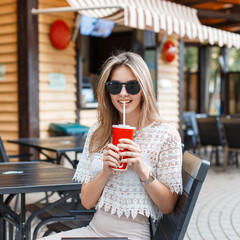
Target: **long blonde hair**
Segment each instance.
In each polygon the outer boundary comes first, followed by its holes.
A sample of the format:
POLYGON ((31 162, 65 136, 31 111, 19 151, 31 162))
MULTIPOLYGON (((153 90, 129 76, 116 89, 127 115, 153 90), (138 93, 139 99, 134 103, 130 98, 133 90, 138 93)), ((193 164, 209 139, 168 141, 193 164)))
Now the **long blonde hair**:
POLYGON ((141 116, 140 116, 137 128, 141 131, 141 129, 151 122, 156 121, 160 121, 160 117, 156 103, 152 82, 151 76, 148 68, 146 64, 142 58, 138 54, 131 52, 123 52, 117 55, 109 57, 103 65, 100 76, 97 90, 98 106, 98 120, 99 124, 98 126, 92 135, 90 140, 89 151, 91 153, 97 152, 103 148, 107 143, 111 141, 112 131, 112 125, 120 123, 120 118, 119 113, 112 103, 111 101, 110 94, 107 92, 105 84, 111 77, 113 70, 123 65, 129 67, 133 73, 136 77, 142 89, 141 116))

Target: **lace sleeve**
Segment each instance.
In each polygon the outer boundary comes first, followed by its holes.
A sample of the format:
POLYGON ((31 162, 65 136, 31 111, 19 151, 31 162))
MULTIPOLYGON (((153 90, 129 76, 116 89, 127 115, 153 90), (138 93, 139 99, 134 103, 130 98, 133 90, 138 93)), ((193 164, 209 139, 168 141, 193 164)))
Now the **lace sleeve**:
POLYGON ((89 152, 89 145, 90 139, 97 126, 97 124, 96 124, 92 127, 91 127, 88 133, 85 143, 83 151, 80 157, 79 162, 76 169, 75 173, 73 177, 73 180, 75 180, 81 183, 85 182, 87 183, 93 179, 93 177, 91 169, 91 160, 89 152))
POLYGON ((171 190, 171 192, 182 193, 182 157, 181 140, 179 134, 176 129, 171 126, 170 128, 166 130, 164 139, 163 147, 160 152, 159 154, 157 168, 157 179, 161 182, 171 190))

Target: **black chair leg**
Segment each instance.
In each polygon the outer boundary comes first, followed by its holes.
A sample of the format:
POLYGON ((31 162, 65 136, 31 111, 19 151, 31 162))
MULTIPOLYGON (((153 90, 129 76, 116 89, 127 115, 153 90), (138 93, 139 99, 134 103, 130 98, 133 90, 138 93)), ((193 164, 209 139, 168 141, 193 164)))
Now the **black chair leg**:
POLYGON ((8 228, 9 228, 8 232, 9 236, 9 240, 13 240, 13 234, 14 226, 10 223, 8 223, 8 228))
POLYGON ((216 148, 216 166, 221 166, 221 165, 219 161, 219 150, 220 149, 216 148))
POLYGON ((236 159, 236 165, 238 169, 239 167, 238 157, 238 153, 237 151, 235 155, 236 159))

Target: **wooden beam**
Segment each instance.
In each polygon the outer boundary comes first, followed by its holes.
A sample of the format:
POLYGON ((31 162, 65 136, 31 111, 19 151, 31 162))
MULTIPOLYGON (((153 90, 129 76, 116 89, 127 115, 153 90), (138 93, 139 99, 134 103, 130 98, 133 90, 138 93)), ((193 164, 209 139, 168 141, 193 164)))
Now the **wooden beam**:
MULTIPOLYGON (((38 17, 31 14, 31 9, 35 7, 36 9, 38 6, 38 0, 18 0, 17 11, 18 19, 17 23, 18 33, 18 88, 19 120, 19 137, 39 137, 39 90, 38 51, 38 17)), ((32 151, 25 149, 28 153, 32 151)), ((20 152, 25 150, 20 148, 20 152)))
POLYGON ((179 132, 183 143, 184 137, 183 130, 182 125, 183 127, 183 120, 184 102, 184 42, 180 40, 179 43, 179 120, 180 118, 179 125, 179 132))
MULTIPOLYGON (((210 0, 198 0, 194 1, 184 0, 175 0, 177 1, 173 1, 176 3, 187 6, 190 6, 198 4, 202 4, 206 2, 210 2, 210 0)), ((211 0, 211 2, 216 2, 216 0, 211 0)))
POLYGON ((198 60, 199 65, 198 69, 199 73, 198 90, 198 101, 197 112, 200 113, 207 113, 208 108, 207 110, 206 95, 206 85, 207 67, 208 62, 207 55, 207 46, 205 45, 203 45, 199 47, 199 62, 198 60))
POLYGON ((81 98, 82 80, 83 75, 82 70, 82 64, 81 39, 80 31, 78 31, 78 33, 76 41, 76 47, 75 49, 77 54, 76 55, 76 63, 77 61, 76 68, 76 77, 77 81, 76 86, 77 91, 76 94, 77 101, 76 102, 76 112, 77 118, 76 120, 79 124, 81 119, 80 116, 81 110, 80 112, 81 106, 81 98))
POLYGON ((203 18, 210 18, 208 19, 216 18, 220 18, 228 20, 231 20, 236 22, 240 21, 240 14, 236 13, 229 13, 222 11, 215 11, 200 9, 198 9, 198 13, 197 11, 198 16, 200 19, 203 18))
POLYGON ((232 28, 237 27, 238 27, 240 26, 240 22, 237 23, 232 21, 226 21, 228 22, 224 22, 213 24, 207 24, 207 25, 215 28, 234 27, 232 28))
POLYGON ((228 61, 228 48, 226 47, 222 47, 220 53, 219 59, 221 58, 222 60, 220 61, 221 77, 221 86, 220 84, 221 90, 220 98, 221 104, 221 114, 225 115, 229 114, 229 92, 228 75, 228 71, 229 71, 227 63, 228 61))

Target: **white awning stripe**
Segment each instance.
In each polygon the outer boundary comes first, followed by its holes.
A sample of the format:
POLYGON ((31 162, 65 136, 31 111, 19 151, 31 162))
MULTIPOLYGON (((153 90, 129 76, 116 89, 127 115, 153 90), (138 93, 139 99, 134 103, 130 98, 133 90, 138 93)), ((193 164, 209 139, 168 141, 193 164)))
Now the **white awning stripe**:
POLYGON ((233 47, 240 48, 240 35, 202 25, 201 24, 197 16, 197 10, 186 6, 162 0, 66 0, 72 8, 76 8, 116 6, 121 6, 119 7, 84 10, 80 10, 79 13, 87 16, 106 19, 133 28, 151 30, 155 32, 165 31, 170 35, 174 33, 183 38, 193 39, 197 39, 201 42, 207 41, 212 45, 217 43, 220 47, 225 45, 229 47, 233 47))

